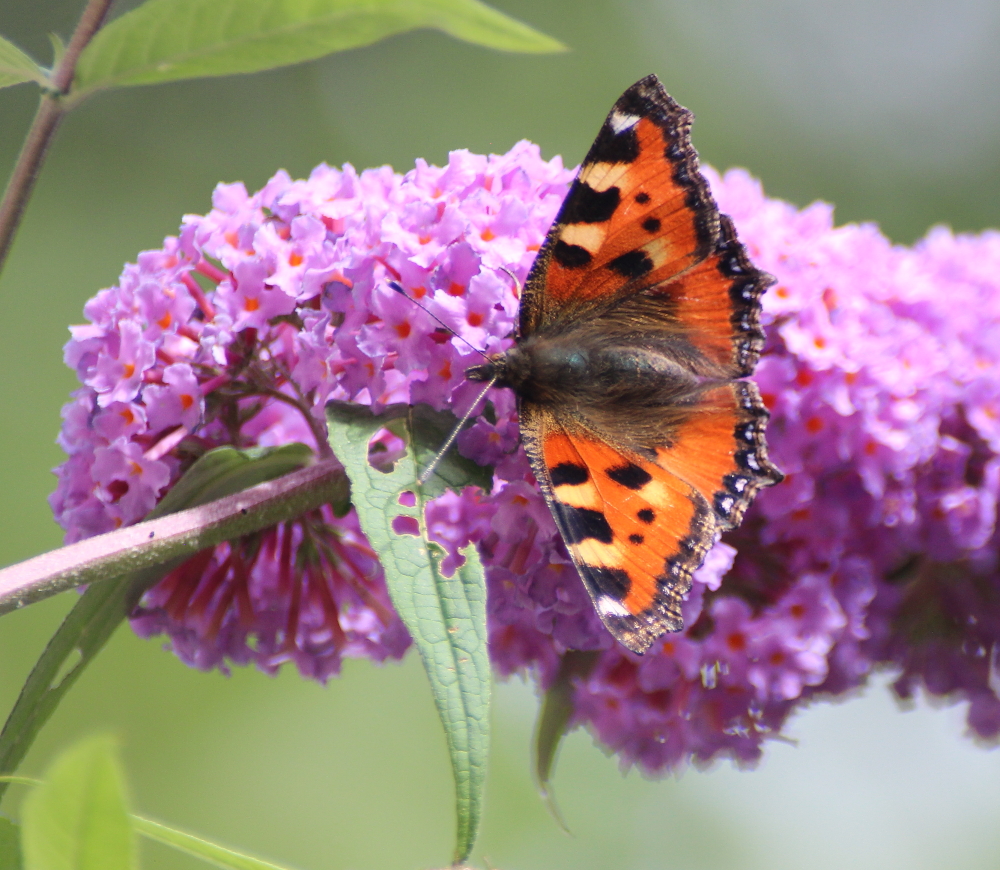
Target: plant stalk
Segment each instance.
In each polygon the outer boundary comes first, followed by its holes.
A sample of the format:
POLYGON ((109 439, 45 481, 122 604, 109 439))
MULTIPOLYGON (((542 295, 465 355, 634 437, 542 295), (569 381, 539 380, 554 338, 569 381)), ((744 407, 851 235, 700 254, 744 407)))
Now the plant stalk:
POLYGON ((49 146, 66 110, 64 100, 72 84, 77 62, 83 50, 103 24, 113 0, 90 0, 83 12, 64 54, 50 78, 50 88, 42 93, 37 113, 23 145, 0 206, 0 272, 2 270, 49 146))
POLYGON ((212 502, 81 541, 0 570, 0 615, 7 613, 71 588, 99 581, 106 581, 194 554, 206 548, 293 518, 324 504, 347 502, 349 489, 345 472, 336 460, 327 460, 212 502))

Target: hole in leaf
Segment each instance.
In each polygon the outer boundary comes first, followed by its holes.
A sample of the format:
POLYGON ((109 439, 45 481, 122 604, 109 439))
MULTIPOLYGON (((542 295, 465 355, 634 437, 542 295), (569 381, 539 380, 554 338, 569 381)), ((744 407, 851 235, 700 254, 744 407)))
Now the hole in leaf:
POLYGON ((392 472, 397 461, 404 455, 406 448, 404 440, 385 427, 376 432, 369 442, 368 455, 368 460, 371 466, 383 473, 388 474, 392 472))
POLYGON ((398 515, 393 519, 392 524, 393 531, 399 535, 408 535, 416 537, 420 535, 419 523, 415 517, 403 515, 398 515))

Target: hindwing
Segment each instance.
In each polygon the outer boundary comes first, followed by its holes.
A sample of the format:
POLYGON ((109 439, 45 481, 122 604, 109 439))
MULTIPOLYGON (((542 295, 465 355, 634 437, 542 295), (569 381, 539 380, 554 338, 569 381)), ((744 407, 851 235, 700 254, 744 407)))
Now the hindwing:
POLYGON ((681 601, 690 588, 690 576, 703 559, 714 538, 716 520, 708 503, 697 490, 657 463, 637 457, 626 458, 605 441, 563 427, 552 415, 526 410, 532 430, 539 432, 537 450, 528 449, 529 457, 568 550, 601 619, 617 640, 634 652, 643 653, 659 634, 682 629, 681 601))

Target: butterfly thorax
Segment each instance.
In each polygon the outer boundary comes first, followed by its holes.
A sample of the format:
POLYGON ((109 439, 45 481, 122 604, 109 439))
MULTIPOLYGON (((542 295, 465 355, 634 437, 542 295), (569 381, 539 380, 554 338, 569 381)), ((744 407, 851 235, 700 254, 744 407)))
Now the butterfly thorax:
POLYGON ((570 331, 560 335, 535 335, 522 340, 505 353, 492 356, 487 363, 472 367, 466 373, 471 380, 486 381, 496 378, 497 385, 513 389, 522 400, 545 406, 573 409, 586 415, 599 409, 604 413, 614 413, 619 409, 624 413, 634 414, 636 407, 681 403, 699 393, 702 381, 660 349, 638 346, 633 343, 598 343, 586 340, 590 337, 570 331))

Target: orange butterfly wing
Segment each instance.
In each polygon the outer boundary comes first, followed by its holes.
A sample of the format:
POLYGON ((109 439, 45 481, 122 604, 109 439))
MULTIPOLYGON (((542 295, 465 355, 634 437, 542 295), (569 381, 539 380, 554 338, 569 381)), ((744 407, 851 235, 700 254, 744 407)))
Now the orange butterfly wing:
POLYGON ((744 381, 734 381, 704 389, 685 419, 676 427, 671 443, 656 447, 656 463, 689 484, 712 505, 719 532, 737 527, 760 489, 780 482, 784 476, 768 461, 764 427, 768 416, 755 384, 744 381))
POLYGON ((523 336, 556 320, 579 316, 582 308, 606 305, 624 293, 633 293, 673 278, 704 258, 714 249, 719 231, 718 213, 706 182, 699 172, 697 155, 690 143, 691 113, 676 103, 653 75, 634 85, 617 101, 585 159, 529 275, 522 297, 520 325, 523 336))
POLYGON ((727 215, 720 215, 720 232, 713 250, 708 256, 681 275, 648 291, 652 297, 662 299, 678 323, 682 324, 685 336, 710 366, 702 372, 734 378, 749 376, 753 372, 764 344, 764 333, 760 326, 760 296, 773 281, 771 276, 754 268, 737 236, 731 220, 727 215))
POLYGON ((528 429, 538 434, 539 450, 528 452, 563 539, 600 617, 615 637, 632 651, 643 653, 662 632, 682 629, 681 602, 691 585, 690 574, 699 566, 712 543, 717 524, 708 502, 699 491, 656 461, 625 457, 607 442, 563 427, 555 416, 527 411, 528 429))
POLYGON ((760 488, 780 481, 780 473, 767 461, 763 427, 767 417, 754 384, 735 381, 704 390, 676 428, 670 443, 656 447, 651 456, 628 453, 560 418, 559 413, 524 404, 521 423, 528 455, 571 556, 604 623, 621 643, 635 652, 643 653, 662 632, 682 630, 681 600, 691 587, 691 575, 701 564, 718 533, 736 527, 760 488))

